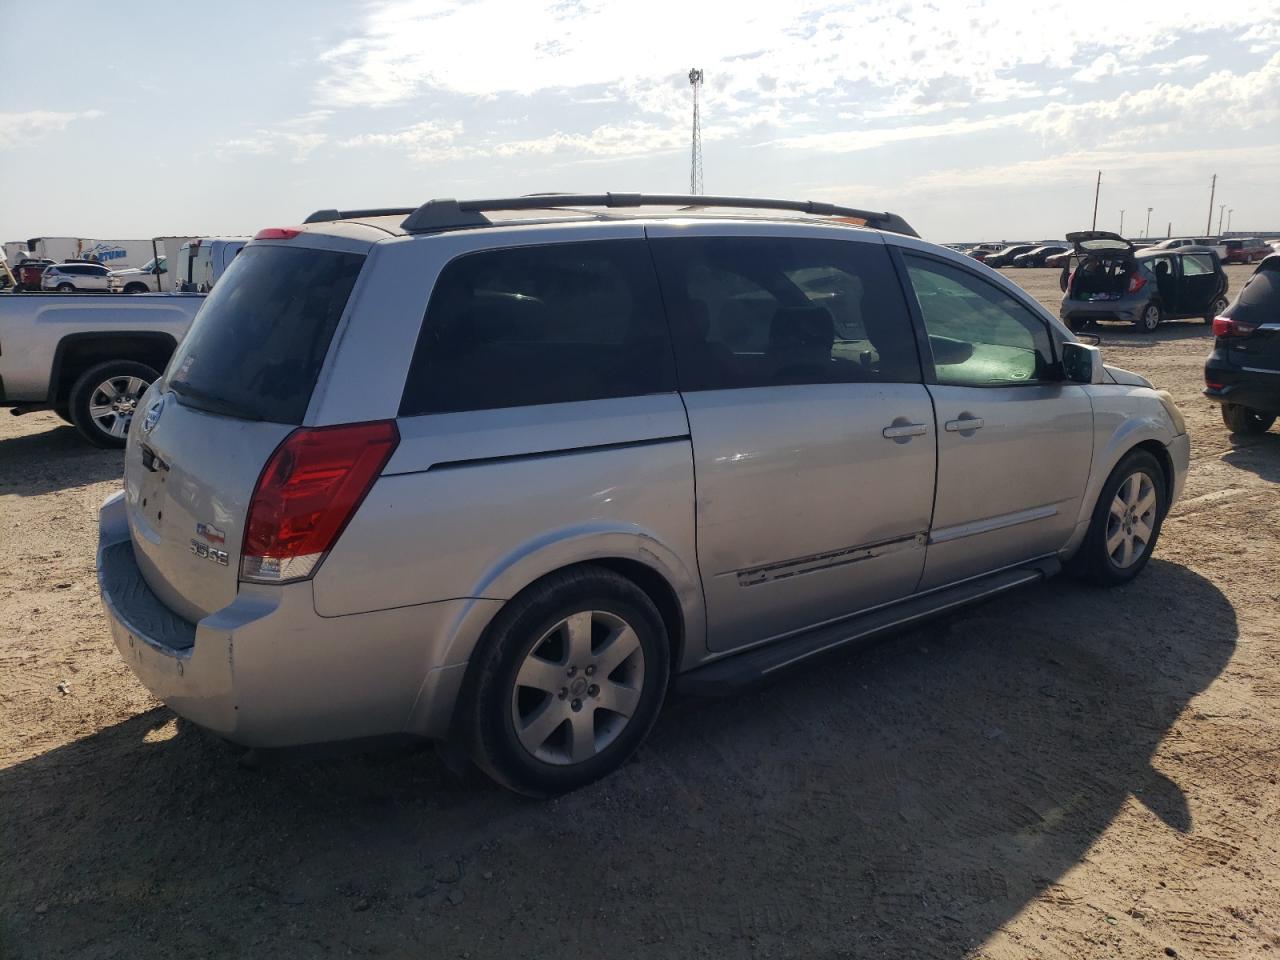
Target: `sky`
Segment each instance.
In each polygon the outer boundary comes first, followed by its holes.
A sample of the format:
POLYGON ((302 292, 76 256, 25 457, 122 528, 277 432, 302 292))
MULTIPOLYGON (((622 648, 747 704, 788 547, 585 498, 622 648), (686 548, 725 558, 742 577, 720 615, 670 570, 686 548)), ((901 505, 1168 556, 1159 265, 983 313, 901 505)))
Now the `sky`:
POLYGON ((900 213, 925 237, 939 242, 1054 238, 1091 225, 1097 171, 1103 171, 1096 225, 1133 236, 1152 236, 1204 233, 1213 174, 1218 174, 1212 229, 1224 204, 1234 231, 1280 230, 1280 24, 1273 1, 1118 3, 1113 0, 784 2, 536 0, 223 0, 209 4, 77 3, 59 7, 74 28, 56 30, 24 0, 0 0, 0 60, 5 90, 0 107, 0 241, 57 235, 117 239, 172 235, 235 235, 298 222, 315 209, 415 205, 433 197, 481 198, 547 191, 689 192, 692 66, 705 71, 702 111, 705 192, 819 200, 900 213))

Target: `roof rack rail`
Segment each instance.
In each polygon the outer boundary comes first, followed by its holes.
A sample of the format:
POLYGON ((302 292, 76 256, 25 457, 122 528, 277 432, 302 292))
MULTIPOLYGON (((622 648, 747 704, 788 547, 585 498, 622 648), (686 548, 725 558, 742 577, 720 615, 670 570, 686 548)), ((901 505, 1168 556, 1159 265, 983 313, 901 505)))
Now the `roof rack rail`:
POLYGON ((348 210, 328 209, 318 210, 310 215, 304 220, 304 224, 330 222, 338 220, 409 214, 414 212, 414 208, 367 208, 369 209, 348 210))
POLYGON ((459 201, 451 199, 430 200, 409 213, 400 226, 409 233, 440 231, 492 225, 492 221, 482 215, 484 211, 540 210, 586 206, 616 208, 632 208, 650 206, 672 206, 694 208, 732 208, 794 211, 818 216, 841 217, 873 228, 918 238, 918 233, 899 215, 840 206, 818 201, 794 201, 746 197, 669 194, 606 193, 602 194, 545 194, 496 199, 459 201))

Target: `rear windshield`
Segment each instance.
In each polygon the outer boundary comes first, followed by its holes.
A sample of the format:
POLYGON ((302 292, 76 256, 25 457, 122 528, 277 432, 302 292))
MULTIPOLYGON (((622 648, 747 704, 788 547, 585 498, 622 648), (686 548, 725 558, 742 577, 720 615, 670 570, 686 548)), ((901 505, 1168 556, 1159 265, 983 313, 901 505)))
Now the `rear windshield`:
POLYGON ((239 418, 294 424, 301 424, 333 334, 364 261, 364 255, 282 246, 249 246, 231 264, 201 308, 189 332, 172 359, 168 369, 169 385, 184 405, 239 418))
POLYGON ((1223 311, 1222 316, 1246 323, 1273 323, 1280 322, 1280 269, 1267 269, 1259 268, 1247 282, 1234 301, 1223 311))

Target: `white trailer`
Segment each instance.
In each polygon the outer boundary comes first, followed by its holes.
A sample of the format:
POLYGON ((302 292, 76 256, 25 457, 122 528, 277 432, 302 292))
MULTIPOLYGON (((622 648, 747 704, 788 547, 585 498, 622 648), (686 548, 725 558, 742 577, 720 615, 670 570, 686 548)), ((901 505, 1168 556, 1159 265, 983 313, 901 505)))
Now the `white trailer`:
POLYGON ((102 264, 112 270, 140 267, 154 257, 152 239, 126 240, 113 240, 81 239, 77 258, 93 260, 102 264))
POLYGON ((37 237, 27 241, 28 248, 36 257, 50 259, 56 262, 81 258, 81 245, 84 241, 80 238, 72 237, 37 237))

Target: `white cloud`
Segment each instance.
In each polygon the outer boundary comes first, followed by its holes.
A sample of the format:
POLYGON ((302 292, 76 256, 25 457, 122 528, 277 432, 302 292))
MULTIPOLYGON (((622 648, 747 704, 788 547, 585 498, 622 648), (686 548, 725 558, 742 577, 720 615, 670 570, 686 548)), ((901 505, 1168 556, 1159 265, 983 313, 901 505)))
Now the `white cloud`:
POLYGON ((430 121, 424 121, 392 133, 366 133, 347 138, 338 142, 341 147, 388 146, 404 148, 412 159, 421 162, 430 162, 455 158, 460 154, 456 142, 463 130, 461 122, 441 123, 430 121))
POLYGON ((94 110, 71 112, 60 112, 39 110, 16 113, 0 113, 0 150, 9 149, 30 144, 54 133, 63 131, 73 122, 85 119, 94 119, 105 115, 102 110, 94 110))
POLYGON ((329 135, 316 129, 331 117, 333 110, 318 109, 279 123, 275 128, 259 128, 249 135, 221 140, 215 146, 214 154, 217 159, 225 161, 244 156, 274 155, 281 152, 291 152, 293 163, 302 163, 319 147, 328 141, 329 135))

